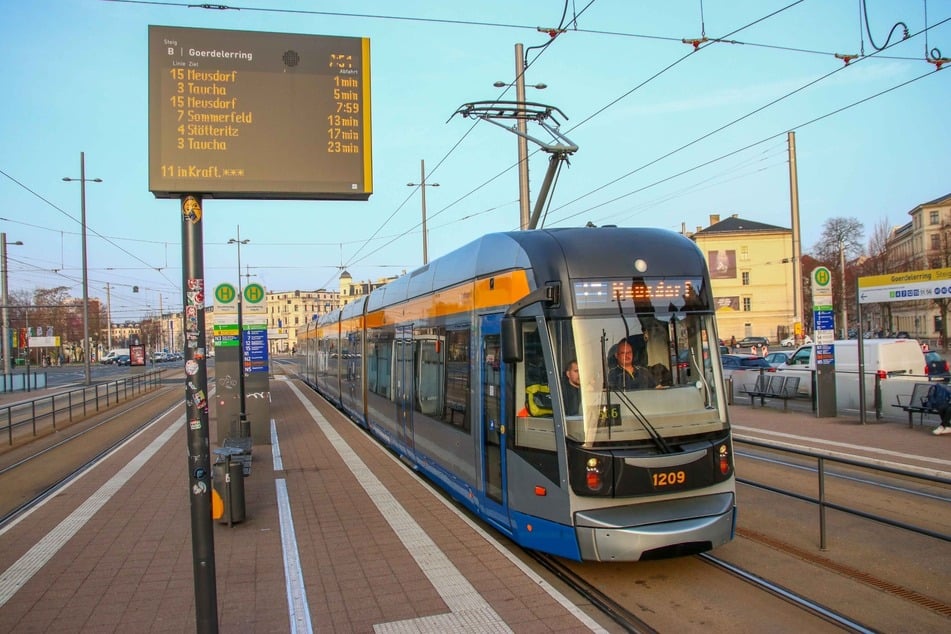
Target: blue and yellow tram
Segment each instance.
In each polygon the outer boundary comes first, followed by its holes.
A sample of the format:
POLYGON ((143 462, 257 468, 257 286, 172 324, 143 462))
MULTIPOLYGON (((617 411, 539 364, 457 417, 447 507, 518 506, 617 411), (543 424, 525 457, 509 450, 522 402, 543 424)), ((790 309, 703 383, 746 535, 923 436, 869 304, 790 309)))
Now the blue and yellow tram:
POLYGON ((487 522, 523 546, 577 560, 628 561, 701 552, 730 541, 735 530, 735 486, 732 445, 714 316, 715 306, 705 259, 693 242, 677 233, 656 229, 603 227, 554 229, 489 234, 326 315, 298 332, 302 377, 328 399, 487 522), (566 370, 576 362, 580 381, 568 382, 566 370), (615 377, 625 372, 638 381, 617 383, 615 377))

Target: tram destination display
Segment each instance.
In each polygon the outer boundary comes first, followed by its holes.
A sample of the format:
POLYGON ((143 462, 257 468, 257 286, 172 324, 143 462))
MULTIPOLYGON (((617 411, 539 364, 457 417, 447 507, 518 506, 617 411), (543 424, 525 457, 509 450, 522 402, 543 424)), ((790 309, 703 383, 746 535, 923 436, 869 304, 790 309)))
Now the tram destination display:
POLYGON ((366 200, 372 192, 369 39, 361 38, 172 27, 151 25, 149 29, 149 189, 158 198, 173 198, 189 193, 218 198, 270 198, 328 200, 366 200))

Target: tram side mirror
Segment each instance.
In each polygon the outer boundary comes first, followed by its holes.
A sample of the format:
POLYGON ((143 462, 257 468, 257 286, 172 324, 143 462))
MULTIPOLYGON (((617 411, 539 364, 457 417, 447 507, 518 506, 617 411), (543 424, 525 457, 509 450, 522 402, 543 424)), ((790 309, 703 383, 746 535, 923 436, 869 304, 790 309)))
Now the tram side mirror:
POLYGON ((501 349, 503 362, 508 363, 517 363, 523 361, 523 356, 522 343, 518 326, 518 320, 514 317, 503 317, 501 324, 501 349))

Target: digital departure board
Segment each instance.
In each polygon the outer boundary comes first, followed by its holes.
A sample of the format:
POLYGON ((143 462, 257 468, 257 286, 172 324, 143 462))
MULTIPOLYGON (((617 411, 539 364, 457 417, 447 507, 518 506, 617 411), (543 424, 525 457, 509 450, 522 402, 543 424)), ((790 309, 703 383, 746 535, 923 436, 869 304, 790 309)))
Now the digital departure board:
POLYGON ((149 190, 160 199, 196 194, 219 198, 349 199, 366 200, 372 192, 369 39, 361 38, 149 26, 149 190))

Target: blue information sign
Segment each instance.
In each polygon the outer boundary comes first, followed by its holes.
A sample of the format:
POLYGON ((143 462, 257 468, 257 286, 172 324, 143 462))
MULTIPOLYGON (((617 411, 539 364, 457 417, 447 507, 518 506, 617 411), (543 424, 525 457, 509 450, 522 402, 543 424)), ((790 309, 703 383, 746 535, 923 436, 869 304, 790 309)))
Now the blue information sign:
POLYGON ((815 330, 834 330, 834 311, 826 310, 814 310, 815 330))
POLYGON ((266 328, 249 328, 245 326, 244 336, 243 340, 244 346, 244 357, 245 373, 264 372, 268 372, 268 349, 267 332, 266 328))

